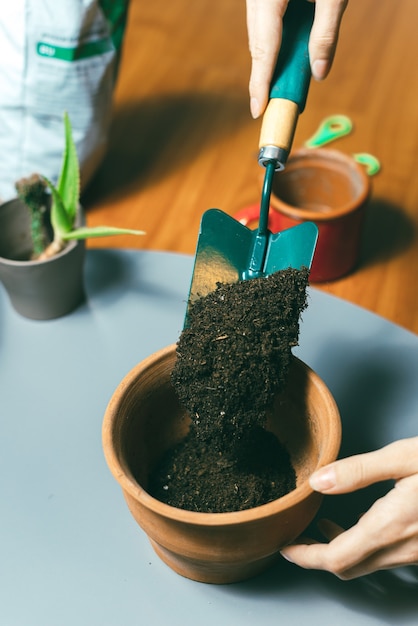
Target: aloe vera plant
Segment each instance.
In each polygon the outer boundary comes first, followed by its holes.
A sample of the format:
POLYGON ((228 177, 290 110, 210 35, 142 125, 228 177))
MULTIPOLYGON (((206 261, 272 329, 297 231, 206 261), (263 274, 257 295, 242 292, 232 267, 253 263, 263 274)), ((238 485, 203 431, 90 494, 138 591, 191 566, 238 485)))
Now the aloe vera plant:
POLYGON ((30 209, 32 238, 34 246, 34 257, 39 260, 53 256, 62 250, 68 241, 99 237, 125 234, 138 235, 145 235, 144 231, 138 230, 105 226, 74 228, 79 207, 80 185, 80 175, 78 158, 72 134, 72 129, 69 117, 66 112, 64 115, 65 145, 60 175, 56 186, 44 176, 35 175, 17 182, 16 187, 19 196, 30 209), (42 231, 43 227, 42 213, 46 202, 46 186, 50 189, 52 198, 50 216, 51 225, 53 230, 53 240, 46 246, 42 243, 45 238, 42 231))

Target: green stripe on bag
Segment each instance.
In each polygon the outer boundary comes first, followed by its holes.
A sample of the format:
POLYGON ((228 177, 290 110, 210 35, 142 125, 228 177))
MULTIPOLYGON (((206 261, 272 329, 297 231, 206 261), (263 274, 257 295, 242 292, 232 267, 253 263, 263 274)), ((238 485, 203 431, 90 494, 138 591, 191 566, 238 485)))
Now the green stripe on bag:
POLYGON ((107 37, 103 39, 82 44, 75 47, 62 47, 50 44, 42 41, 37 43, 36 51, 39 56, 58 59, 64 61, 71 62, 100 55, 115 49, 111 38, 107 37))

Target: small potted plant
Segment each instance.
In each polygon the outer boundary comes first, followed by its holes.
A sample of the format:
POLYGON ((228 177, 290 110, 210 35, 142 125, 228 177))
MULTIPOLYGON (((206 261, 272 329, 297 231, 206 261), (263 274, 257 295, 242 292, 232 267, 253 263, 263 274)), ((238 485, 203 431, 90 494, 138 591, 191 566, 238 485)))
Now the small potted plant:
POLYGON ((14 308, 23 316, 34 319, 49 319, 59 317, 73 311, 84 299, 83 271, 85 252, 84 240, 88 238, 122 234, 143 235, 143 231, 104 226, 90 228, 85 226, 83 212, 79 202, 80 188, 79 165, 69 117, 64 114, 65 146, 60 176, 56 185, 37 173, 16 183, 18 197, 0 206, 0 278, 4 285, 14 308))
POLYGON ((201 582, 228 583, 246 579, 264 570, 279 558, 281 548, 296 538, 311 522, 320 505, 321 495, 313 491, 308 482, 309 475, 321 466, 335 460, 340 446, 341 427, 338 409, 330 392, 318 375, 290 353, 298 332, 299 304, 304 302, 303 294, 286 300, 287 283, 278 273, 267 278, 256 278, 228 286, 219 285, 215 292, 194 302, 189 313, 190 326, 182 333, 178 342, 148 357, 131 370, 115 390, 105 414, 103 425, 103 449, 111 472, 120 485, 130 511, 163 561, 179 574, 201 582), (289 457, 295 477, 287 482, 289 457))
POLYGON ((338 411, 331 395, 324 383, 307 365, 294 358, 290 369, 289 382, 283 394, 277 397, 268 427, 287 445, 295 467, 297 482, 296 488, 285 496, 260 506, 240 511, 220 513, 208 513, 186 510, 165 504, 149 493, 148 484, 150 472, 164 453, 187 435, 191 419, 179 403, 170 381, 176 358, 175 345, 152 355, 137 365, 124 379, 115 391, 106 412, 103 427, 103 442, 106 459, 112 474, 119 484, 132 515, 146 534, 159 557, 177 573, 200 582, 217 583, 231 583, 254 576, 273 564, 280 557, 280 549, 293 540, 309 525, 321 504, 321 496, 310 488, 308 478, 319 467, 336 459, 340 443, 340 427, 338 411))

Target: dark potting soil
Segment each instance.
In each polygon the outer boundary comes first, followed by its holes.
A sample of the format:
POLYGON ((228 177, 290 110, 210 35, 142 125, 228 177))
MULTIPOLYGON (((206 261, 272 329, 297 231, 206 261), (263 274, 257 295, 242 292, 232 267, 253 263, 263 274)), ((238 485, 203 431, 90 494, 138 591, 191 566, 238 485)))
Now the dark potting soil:
POLYGON ((219 284, 216 290, 199 299, 189 309, 189 327, 181 333, 177 346, 177 360, 172 375, 172 382, 180 401, 190 414, 192 420, 189 433, 177 446, 168 451, 150 477, 149 491, 154 497, 175 507, 202 512, 222 512, 242 510, 263 504, 282 496, 296 487, 296 477, 287 451, 273 434, 265 429, 267 414, 275 395, 284 388, 293 347, 298 343, 300 314, 307 306, 306 290, 308 279, 308 269, 297 270, 288 268, 266 277, 243 281, 229 285, 219 284))

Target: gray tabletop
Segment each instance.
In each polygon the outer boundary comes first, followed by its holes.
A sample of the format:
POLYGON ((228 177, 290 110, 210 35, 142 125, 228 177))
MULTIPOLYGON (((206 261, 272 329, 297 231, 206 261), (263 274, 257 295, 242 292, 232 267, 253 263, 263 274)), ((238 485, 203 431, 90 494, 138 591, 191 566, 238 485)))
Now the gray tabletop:
MULTIPOLYGON (((123 376, 143 357, 176 340, 181 331, 192 268, 192 257, 164 253, 98 250, 88 252, 86 275, 88 302, 68 317, 46 322, 27 321, 12 310, 5 294, 0 288, 0 626, 122 626, 171 624, 175 626, 311 624, 360 625, 418 623, 418 578, 414 567, 385 573, 345 583, 326 573, 302 570, 284 561, 254 580, 227 586, 204 585, 179 577, 156 557, 147 539, 131 517, 120 490, 106 466, 101 447, 101 423, 108 400, 123 376)), ((418 337, 366 311, 311 288, 309 306, 303 316, 300 345, 294 352, 320 374, 335 395, 343 420, 343 455, 375 448, 396 438, 417 435, 418 401, 418 337)), ((381 485, 358 494, 326 499, 321 514, 333 515, 342 524, 350 524, 386 486, 381 485)))

